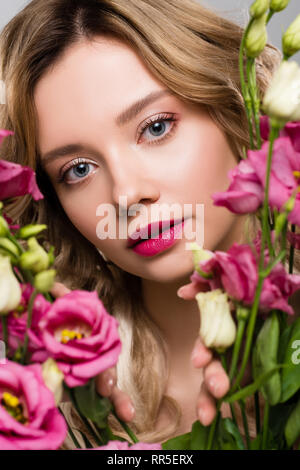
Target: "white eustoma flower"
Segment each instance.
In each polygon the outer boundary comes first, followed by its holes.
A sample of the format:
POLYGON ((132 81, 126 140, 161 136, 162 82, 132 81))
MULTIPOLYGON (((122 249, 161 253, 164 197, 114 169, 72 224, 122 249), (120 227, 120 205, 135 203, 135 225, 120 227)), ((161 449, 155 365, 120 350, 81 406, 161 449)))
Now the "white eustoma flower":
POLYGON ((56 405, 60 403, 63 393, 63 385, 64 375, 62 371, 58 367, 56 361, 52 358, 48 358, 42 365, 42 374, 45 384, 51 391, 53 393, 56 405))
POLYGON ((216 289, 208 292, 199 292, 195 297, 198 303, 200 314, 200 326, 199 335, 204 344, 209 348, 213 348, 221 350, 225 350, 235 342, 236 332, 236 326, 232 318, 227 293, 222 291, 221 289, 216 289))
POLYGON ((14 274, 9 257, 0 255, 0 315, 6 314, 15 309, 19 305, 21 298, 22 293, 20 285, 14 274))
POLYGON ((263 101, 263 110, 272 118, 277 120, 282 125, 289 121, 296 121, 300 120, 300 69, 298 65, 295 61, 288 62, 284 61, 275 72, 271 82, 265 94, 263 101))

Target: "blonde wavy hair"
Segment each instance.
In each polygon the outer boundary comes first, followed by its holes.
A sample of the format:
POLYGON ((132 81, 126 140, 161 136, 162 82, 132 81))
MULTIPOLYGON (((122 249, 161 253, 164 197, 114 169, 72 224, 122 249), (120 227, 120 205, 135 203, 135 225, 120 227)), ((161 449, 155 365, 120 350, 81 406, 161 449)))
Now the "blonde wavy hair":
MULTIPOLYGON (((140 440, 146 442, 162 442, 176 435, 181 416, 181 410, 177 402, 165 393, 168 374, 168 366, 164 340, 160 331, 146 313, 141 295, 141 279, 104 260, 94 246, 78 232, 65 214, 46 174, 41 168, 37 142, 37 119, 33 99, 36 83, 60 57, 68 46, 83 39, 92 40, 97 35, 113 37, 127 43, 142 59, 151 72, 183 101, 205 107, 213 120, 224 133, 239 162, 244 147, 249 148, 248 126, 241 91, 238 63, 238 55, 243 31, 242 27, 191 0, 33 0, 4 27, 0 36, 1 78, 6 83, 6 105, 1 105, 0 127, 11 130, 15 133, 4 140, 0 150, 0 158, 32 167, 36 172, 37 180, 45 198, 37 202, 26 196, 11 203, 6 210, 19 224, 36 223, 48 224, 45 239, 55 246, 55 265, 60 280, 73 289, 96 290, 108 311, 118 319, 122 350, 117 366, 118 386, 129 394, 137 412, 130 426, 140 440), (170 411, 170 424, 159 431, 154 430, 159 410, 162 404, 170 411)), ((282 56, 279 50, 269 43, 257 60, 257 80, 261 99, 282 56)), ((129 439, 113 415, 109 415, 109 424, 116 435, 129 439)), ((245 236, 255 235, 258 226, 255 216, 251 215, 245 231, 245 236)))

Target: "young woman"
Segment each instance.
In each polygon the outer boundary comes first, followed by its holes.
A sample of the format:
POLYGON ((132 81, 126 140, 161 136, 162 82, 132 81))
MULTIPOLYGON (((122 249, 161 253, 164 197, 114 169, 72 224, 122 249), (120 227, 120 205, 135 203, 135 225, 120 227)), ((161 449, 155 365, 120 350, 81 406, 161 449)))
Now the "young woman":
MULTIPOLYGON (((104 372, 97 379, 99 393, 111 397, 119 416, 129 422, 140 441, 159 442, 189 431, 197 418, 206 426, 214 419, 216 411, 215 400, 228 392, 229 380, 219 360, 197 340, 200 323, 198 307, 188 286, 181 297, 176 293, 180 287, 188 284, 194 267, 191 253, 185 249, 185 235, 171 246, 152 254, 128 248, 126 238, 101 238, 97 208, 102 203, 120 210, 126 195, 128 208, 134 204, 143 204, 148 217, 140 227, 162 219, 150 217, 153 204, 190 204, 192 208, 187 223, 196 231, 196 204, 204 204, 204 248, 211 250, 226 250, 235 242, 247 241, 256 231, 255 218, 238 217, 227 210, 213 205, 211 195, 228 187, 227 173, 241 158, 243 146, 249 147, 248 129, 239 80, 238 55, 243 29, 191 0, 55 0, 33 0, 5 26, 1 36, 1 77, 6 85, 6 105, 1 107, 1 128, 14 130, 14 135, 4 139, 0 157, 35 168, 39 186, 45 198, 37 203, 28 198, 11 206, 10 213, 23 224, 31 222, 47 223, 47 238, 56 248, 56 267, 61 283, 57 283, 52 291, 57 297, 72 289, 97 290, 108 311, 118 319, 122 350, 117 367, 104 372)), ((258 86, 262 96, 280 59, 280 52, 269 44, 257 60, 258 86)), ((126 438, 116 419, 111 415, 109 421, 114 432, 126 438)), ((229 408, 222 405, 222 416, 231 416, 229 408)), ((108 224, 115 223, 111 214, 107 219, 108 224)), ((128 224, 137 218, 131 215, 128 224)))

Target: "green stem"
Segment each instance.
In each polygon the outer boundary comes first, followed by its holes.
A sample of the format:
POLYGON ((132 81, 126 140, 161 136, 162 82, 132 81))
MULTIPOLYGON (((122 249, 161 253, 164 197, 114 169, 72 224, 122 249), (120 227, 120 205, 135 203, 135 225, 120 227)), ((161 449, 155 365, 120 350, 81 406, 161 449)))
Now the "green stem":
POLYGON ((270 406, 268 402, 266 401, 264 409, 264 416, 263 427, 262 444, 261 449, 264 450, 266 449, 267 440, 268 436, 268 430, 269 416, 270 406))
MULTIPOLYGON (((230 403, 230 408, 233 422, 237 425, 237 422, 235 414, 234 407, 232 403, 230 403)), ((222 364, 224 369, 228 376, 228 369, 227 367, 225 355, 222 355, 221 358, 222 364)))
POLYGON ((272 260, 270 264, 266 267, 264 271, 261 272, 264 278, 268 276, 276 264, 279 262, 283 259, 284 259, 286 254, 286 250, 282 250, 277 256, 274 260, 272 260))
POLYGON ((131 430, 127 424, 118 417, 115 411, 116 410, 112 410, 112 413, 118 421, 125 431, 127 433, 134 443, 138 443, 139 442, 137 438, 133 432, 131 430))
POLYGON ((26 251, 22 246, 11 233, 9 233, 6 235, 6 239, 7 237, 18 249, 21 253, 25 252, 26 251))
POLYGON ((77 406, 75 398, 73 394, 73 389, 69 388, 65 383, 64 386, 68 393, 72 403, 78 414, 88 430, 93 437, 96 442, 98 446, 104 445, 105 443, 100 436, 96 434, 94 430, 90 425, 87 418, 81 413, 77 406))
POLYGON ((285 223, 281 233, 281 248, 282 252, 284 250, 285 252, 286 248, 286 239, 288 223, 286 220, 286 223, 285 223))
MULTIPOLYGON (((214 437, 215 430, 219 417, 221 417, 221 413, 220 410, 223 399, 224 398, 220 398, 217 402, 216 409, 216 415, 214 420, 210 427, 207 445, 207 450, 211 449, 214 437)), ((220 355, 222 364, 225 371, 227 372, 227 367, 225 354, 221 353, 220 355)))
POLYGON ((7 316, 2 314, 1 317, 2 326, 3 340, 5 344, 6 352, 7 355, 8 353, 8 337, 7 320, 7 316))
MULTIPOLYGON (((289 263, 289 274, 292 274, 293 272, 294 254, 294 247, 291 243, 290 245, 289 263)), ((291 228, 291 232, 294 233, 295 233, 295 224, 292 224, 291 228)))
POLYGON ((255 295, 254 301, 251 309, 249 321, 247 329, 247 334, 245 348, 242 361, 241 367, 234 384, 231 390, 231 394, 237 389, 244 375, 245 370, 251 349, 252 339, 254 332, 256 318, 258 310, 260 296, 262 288, 264 278, 259 274, 258 282, 256 290, 255 295))
POLYGON ((271 226, 271 221, 270 223, 270 230, 267 231, 266 235, 266 239, 268 247, 269 252, 272 258, 273 257, 275 256, 275 251, 272 243, 271 236, 271 231, 272 227, 271 226))
POLYGON ((256 424, 256 434, 258 435, 260 432, 260 409, 259 398, 259 394, 257 390, 254 395, 255 404, 255 408, 256 424))
POLYGON ((238 404, 239 403, 242 415, 243 422, 245 433, 246 439, 247 449, 250 450, 250 439, 248 425, 245 409, 245 405, 244 400, 238 400, 238 404))
POLYGON ((268 216, 268 210, 269 206, 268 203, 269 185, 273 144, 279 133, 279 129, 271 123, 270 140, 268 152, 268 156, 266 173, 265 194, 262 218, 262 231, 261 248, 259 264, 259 272, 254 301, 251 309, 249 322, 247 328, 246 343, 242 361, 241 367, 234 384, 231 393, 235 391, 239 385, 244 375, 251 349, 252 341, 254 333, 256 318, 258 312, 259 302, 264 280, 264 273, 261 272, 264 264, 264 254, 265 242, 267 238, 267 231, 270 231, 268 216))
POLYGON ((230 370, 229 375, 230 383, 233 379, 235 374, 238 361, 239 357, 239 353, 242 341, 245 328, 246 324, 246 319, 244 318, 239 318, 238 321, 238 325, 236 339, 234 345, 233 353, 230 370))
POLYGON ((270 176, 272 156, 274 140, 276 139, 279 133, 279 129, 271 125, 270 138, 268 153, 266 173, 264 202, 263 206, 262 221, 262 237, 261 244, 260 263, 259 268, 262 269, 264 260, 264 254, 265 242, 268 237, 267 231, 270 233, 270 229, 268 217, 269 205, 269 190, 270 176))
POLYGON ((269 22, 272 17, 274 13, 274 11, 272 10, 270 10, 267 17, 266 24, 269 22))
POLYGON ((206 450, 210 450, 211 449, 214 437, 215 430, 220 414, 220 410, 219 412, 222 403, 222 399, 220 399, 217 401, 216 410, 216 416, 210 428, 208 437, 208 441, 206 450))
POLYGON ((21 362, 21 364, 25 364, 29 338, 28 335, 28 329, 30 329, 32 320, 32 314, 34 301, 38 293, 38 292, 35 288, 32 293, 28 303, 27 314, 27 325, 24 340, 24 345, 22 357, 21 362))
POLYGON ((239 64, 240 78, 242 93, 244 100, 247 119, 248 123, 250 139, 250 148, 254 150, 253 136, 252 113, 251 98, 250 98, 248 86, 245 80, 244 67, 244 51, 246 36, 254 20, 252 17, 244 31, 241 42, 240 46, 239 55, 239 64))
POLYGON ((249 89, 251 101, 252 109, 255 125, 256 130, 257 148, 260 149, 262 144, 260 130, 260 121, 259 117, 260 101, 258 96, 258 92, 256 80, 256 64, 254 58, 247 58, 247 76, 249 84, 249 89))
POLYGON ((69 434, 76 448, 81 449, 81 447, 73 431, 59 406, 58 408, 59 412, 60 412, 64 419, 67 425, 68 431, 69 434))

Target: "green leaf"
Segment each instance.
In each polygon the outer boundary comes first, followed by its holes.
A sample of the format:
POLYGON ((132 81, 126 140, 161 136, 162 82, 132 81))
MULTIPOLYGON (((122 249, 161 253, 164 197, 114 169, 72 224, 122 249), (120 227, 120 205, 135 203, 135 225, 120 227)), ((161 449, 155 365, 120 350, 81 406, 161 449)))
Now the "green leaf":
POLYGON ((191 431, 187 433, 168 440, 161 444, 163 450, 190 450, 191 431))
MULTIPOLYGON (((279 340, 279 324, 278 315, 276 312, 272 312, 272 314, 267 318, 258 334, 254 347, 252 357, 252 366, 253 378, 256 379, 262 374, 271 370, 277 365, 277 359, 279 340)), ((280 372, 278 370, 261 385, 261 391, 264 397, 272 406, 279 402, 281 394, 281 387, 280 372)))
POLYGON ((232 395, 223 398, 223 401, 225 401, 229 403, 232 403, 241 399, 243 399, 255 393, 262 385, 265 382, 278 370, 284 367, 288 367, 284 364, 278 364, 278 365, 273 368, 273 369, 266 372, 262 374, 251 384, 236 392, 232 395))
POLYGON ((210 426, 204 426, 198 421, 200 420, 196 420, 193 424, 192 427, 191 436, 190 449, 193 450, 205 450, 206 448, 208 435, 209 433, 210 426))
POLYGON ((250 450, 260 450, 260 446, 262 437, 261 434, 258 434, 254 440, 250 440, 250 450))
POLYGON ((293 446, 292 445, 297 439, 300 435, 300 400, 299 398, 298 402, 292 411, 289 417, 284 430, 286 440, 289 447, 293 446))
POLYGON ((224 426, 227 432, 233 436, 237 445, 238 449, 242 450, 246 448, 245 447, 242 437, 238 428, 234 422, 229 418, 225 418, 224 421, 224 426))
POLYGON ((218 446, 216 447, 222 450, 244 450, 245 448, 244 443, 240 434, 239 430, 230 418, 221 418, 216 430, 216 438, 218 446))
POLYGON ((292 325, 291 324, 292 328, 290 332, 289 337, 288 343, 285 350, 284 361, 283 361, 288 367, 283 370, 281 376, 281 386, 282 388, 280 402, 285 402, 292 396, 300 389, 300 355, 298 351, 300 350, 299 339, 300 341, 300 317, 292 325))
POLYGON ((79 410, 86 418, 90 419, 101 429, 106 428, 107 424, 107 417, 109 413, 112 409, 112 405, 109 399, 101 397, 96 391, 94 379, 93 379, 83 386, 73 388, 74 396, 75 400, 79 410))
POLYGON ((272 433, 277 444, 277 449, 282 450, 287 449, 286 442, 284 435, 284 431, 285 425, 292 410, 295 406, 297 399, 291 402, 292 398, 289 401, 284 403, 280 403, 270 408, 269 417, 269 421, 268 426, 272 433))
POLYGON ((290 324, 283 330, 280 336, 279 346, 278 353, 278 362, 280 363, 284 363, 285 356, 292 333, 294 324, 290 324))

